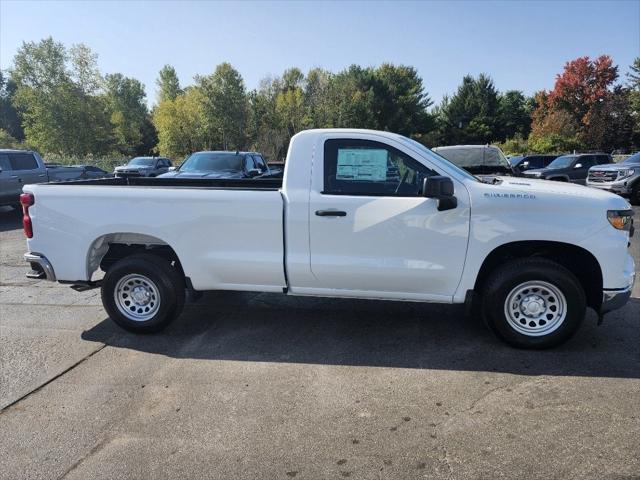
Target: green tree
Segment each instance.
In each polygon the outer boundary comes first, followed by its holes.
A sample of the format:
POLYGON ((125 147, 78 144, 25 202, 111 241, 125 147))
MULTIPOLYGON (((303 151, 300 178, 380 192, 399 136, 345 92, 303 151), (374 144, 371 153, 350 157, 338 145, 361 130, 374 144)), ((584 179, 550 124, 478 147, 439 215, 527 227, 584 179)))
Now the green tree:
POLYGON ((409 136, 417 134, 422 134, 431 130, 435 127, 433 118, 428 114, 427 109, 432 103, 424 89, 422 81, 414 67, 398 66, 390 64, 383 64, 374 71, 375 78, 374 89, 376 96, 376 111, 379 119, 377 128, 409 136))
POLYGON ((166 65, 160 70, 158 79, 156 81, 158 88, 158 101, 159 103, 165 100, 175 100, 176 98, 181 92, 179 81, 176 71, 171 65, 166 65))
POLYGON ((111 115, 110 119, 113 126, 113 132, 117 148, 121 153, 131 155, 138 151, 143 141, 143 129, 147 121, 148 112, 145 100, 146 95, 142 83, 135 79, 126 77, 119 73, 106 75, 105 80, 105 93, 111 115))
POLYGON ((477 79, 467 74, 455 94, 449 98, 445 97, 441 106, 440 119, 442 127, 442 141, 446 144, 479 143, 490 143, 496 136, 496 120, 498 116, 498 95, 492 80, 488 75, 480 74, 477 79))
POLYGON ((202 93, 206 129, 218 148, 226 149, 240 149, 244 147, 246 142, 246 133, 248 106, 247 97, 243 80, 240 74, 228 63, 223 63, 217 66, 212 75, 196 77, 196 84, 202 93))
POLYGON ((187 155, 196 151, 215 148, 205 126, 204 96, 199 88, 192 87, 187 89, 173 100, 164 100, 156 107, 153 113, 153 121, 158 137, 158 150, 160 154, 174 158, 183 158, 187 155))
POLYGON ((111 128, 107 106, 103 98, 91 94, 94 87, 91 80, 96 74, 91 55, 87 47, 74 47, 70 57, 64 46, 49 37, 39 42, 24 43, 16 54, 11 78, 16 84, 15 105, 22 113, 22 122, 27 142, 45 153, 56 153, 77 155, 100 154, 108 152, 111 147, 111 128))
POLYGON ((5 133, 18 141, 24 140, 24 134, 20 120, 20 114, 13 104, 17 86, 13 79, 8 78, 0 71, 0 130, 4 130, 5 133))
POLYGON ((515 90, 510 90, 498 95, 497 128, 493 140, 497 140, 503 141, 518 136, 522 138, 528 137, 531 129, 531 112, 533 108, 533 99, 525 97, 521 91, 515 90))

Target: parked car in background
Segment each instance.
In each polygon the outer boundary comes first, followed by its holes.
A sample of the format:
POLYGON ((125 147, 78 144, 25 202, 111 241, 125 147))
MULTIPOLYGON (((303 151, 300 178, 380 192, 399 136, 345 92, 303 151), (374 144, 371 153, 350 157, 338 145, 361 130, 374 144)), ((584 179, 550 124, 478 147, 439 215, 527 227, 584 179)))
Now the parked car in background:
POLYGON ((74 168, 78 168, 82 170, 81 177, 83 179, 104 178, 113 177, 113 174, 106 171, 98 167, 90 165, 73 165, 74 168))
POLYGON ((125 165, 116 167, 114 173, 116 177, 154 177, 162 174, 168 172, 172 164, 169 158, 163 157, 134 157, 125 165))
POLYGON ((67 167, 57 164, 46 164, 37 152, 33 151, 2 149, 0 153, 0 205, 19 205, 19 196, 22 191, 23 185, 60 181, 77 180, 82 178, 82 172, 81 168, 67 167))
POLYGON ((594 166, 599 165, 609 164, 613 161, 611 155, 602 153, 589 153, 587 154, 572 154, 560 156, 554 160, 545 168, 528 170, 523 173, 525 177, 576 183, 585 185, 589 169, 594 166))
POLYGON ((516 175, 521 175, 525 171, 535 169, 545 168, 554 160, 559 156, 557 155, 526 155, 522 156, 515 156, 508 159, 516 175))
POLYGON ((256 152, 224 151, 204 151, 192 153, 182 164, 179 168, 161 175, 162 178, 207 178, 234 179, 263 177, 261 178, 274 177, 282 174, 282 169, 271 169, 261 154, 256 152))
POLYGON ((629 198, 632 204, 636 205, 640 205, 640 153, 639 151, 622 162, 595 166, 590 168, 586 182, 587 186, 593 187, 612 192, 629 198))
POLYGON ((432 150, 457 166, 462 168, 474 175, 513 175, 513 169, 503 153, 498 147, 487 145, 461 145, 457 146, 445 146, 433 148, 432 150))

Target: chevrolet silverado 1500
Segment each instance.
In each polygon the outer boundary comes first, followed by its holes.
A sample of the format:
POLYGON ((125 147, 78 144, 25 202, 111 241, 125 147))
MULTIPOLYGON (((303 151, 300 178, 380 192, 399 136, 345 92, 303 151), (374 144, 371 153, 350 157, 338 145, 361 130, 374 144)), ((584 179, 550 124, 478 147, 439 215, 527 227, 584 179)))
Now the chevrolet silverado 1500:
POLYGON ((283 179, 218 180, 214 179, 126 178, 25 186, 22 200, 31 277, 64 282, 79 288, 101 287, 103 304, 110 317, 127 330, 144 333, 160 330, 180 314, 187 291, 237 290, 320 296, 468 304, 470 311, 482 316, 491 330, 511 345, 529 348, 553 347, 575 333, 589 306, 601 315, 626 304, 635 278, 635 265, 627 249, 634 228, 629 202, 616 195, 578 185, 501 176, 484 183, 413 140, 391 133, 362 130, 331 129, 302 131, 291 139, 283 179), (103 279, 93 280, 98 269, 105 271, 103 279))

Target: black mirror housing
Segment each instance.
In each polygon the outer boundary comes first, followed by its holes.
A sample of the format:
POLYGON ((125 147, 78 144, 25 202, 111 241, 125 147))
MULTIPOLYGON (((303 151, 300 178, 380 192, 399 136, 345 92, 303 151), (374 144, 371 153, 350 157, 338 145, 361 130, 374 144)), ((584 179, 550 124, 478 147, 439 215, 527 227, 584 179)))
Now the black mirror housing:
POLYGON ((454 185, 451 178, 443 176, 431 176, 425 178, 423 182, 423 196, 427 198, 434 198, 438 200, 438 211, 442 211, 452 209, 457 207, 457 199, 454 195, 454 185))

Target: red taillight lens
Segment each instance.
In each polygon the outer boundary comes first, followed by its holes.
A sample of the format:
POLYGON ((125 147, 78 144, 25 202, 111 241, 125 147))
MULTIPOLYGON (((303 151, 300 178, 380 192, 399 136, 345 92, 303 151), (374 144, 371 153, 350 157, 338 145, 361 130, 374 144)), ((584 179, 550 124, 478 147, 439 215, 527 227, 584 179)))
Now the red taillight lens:
POLYGON ((29 207, 33 205, 35 200, 33 194, 29 193, 24 193, 20 195, 20 203, 23 209, 23 226, 24 232, 27 238, 33 238, 33 231, 31 219, 29 215, 29 207))

